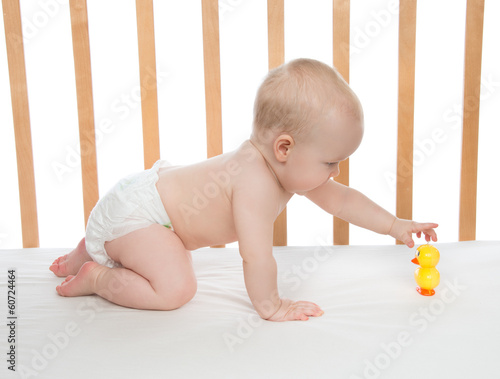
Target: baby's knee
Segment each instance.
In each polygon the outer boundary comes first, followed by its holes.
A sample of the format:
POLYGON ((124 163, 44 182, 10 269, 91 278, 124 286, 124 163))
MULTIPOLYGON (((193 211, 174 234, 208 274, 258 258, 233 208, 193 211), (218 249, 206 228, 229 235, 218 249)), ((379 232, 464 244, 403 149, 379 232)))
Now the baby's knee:
POLYGON ((189 278, 185 280, 178 284, 174 290, 169 291, 169 293, 162 296, 161 307, 162 310, 171 310, 179 308, 184 305, 188 303, 195 295, 197 291, 197 283, 196 279, 189 278))
POLYGON ((186 282, 182 289, 179 293, 177 299, 176 299, 179 305, 179 307, 189 302, 195 295, 197 291, 197 281, 195 280, 191 280, 186 282))

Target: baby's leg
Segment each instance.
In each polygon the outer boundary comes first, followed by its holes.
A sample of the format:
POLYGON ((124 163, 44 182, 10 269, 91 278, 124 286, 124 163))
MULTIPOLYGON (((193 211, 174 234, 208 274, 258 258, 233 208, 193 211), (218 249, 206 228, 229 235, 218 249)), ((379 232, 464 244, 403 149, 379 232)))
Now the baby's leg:
POLYGON ((188 302, 196 292, 196 280, 192 265, 190 252, 186 250, 182 242, 174 232, 160 225, 152 225, 149 227, 137 230, 115 240, 106 243, 106 251, 111 258, 121 264, 123 268, 108 268, 93 262, 86 263, 75 277, 70 277, 57 288, 59 294, 65 296, 77 296, 95 293, 114 303, 131 308, 168 310, 177 308, 188 302))
POLYGON ((85 243, 85 238, 83 238, 72 252, 56 259, 49 268, 56 276, 63 277, 77 274, 80 269, 85 262, 93 260, 88 254, 86 250, 85 243))

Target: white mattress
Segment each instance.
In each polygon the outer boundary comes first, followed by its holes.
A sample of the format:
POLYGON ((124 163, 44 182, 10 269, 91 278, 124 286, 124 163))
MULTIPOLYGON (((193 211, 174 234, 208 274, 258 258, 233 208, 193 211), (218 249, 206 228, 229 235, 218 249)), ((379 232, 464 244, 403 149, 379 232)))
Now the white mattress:
POLYGON ((62 281, 48 270, 49 263, 69 249, 0 250, 2 307, 1 359, 0 377, 5 378, 303 378, 500 378, 500 242, 463 242, 437 245, 442 255, 438 267, 441 274, 441 282, 434 297, 424 297, 415 292, 413 251, 403 246, 294 247, 274 248, 280 274, 279 285, 282 296, 317 302, 326 313, 321 317, 304 322, 273 323, 259 319, 250 302, 244 287, 240 257, 236 249, 202 249, 192 253, 198 279, 198 293, 190 303, 178 310, 167 312, 133 310, 117 306, 95 296, 64 298, 58 296, 54 288, 62 281), (10 266, 16 269, 16 373, 9 372, 7 333, 7 270, 10 266))

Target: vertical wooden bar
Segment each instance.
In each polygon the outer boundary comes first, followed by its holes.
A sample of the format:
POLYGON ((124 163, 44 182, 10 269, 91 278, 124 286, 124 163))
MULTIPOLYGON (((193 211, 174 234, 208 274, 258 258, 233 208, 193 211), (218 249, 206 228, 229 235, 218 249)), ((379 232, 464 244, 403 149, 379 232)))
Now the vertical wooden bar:
POLYGON ((270 70, 279 66, 284 63, 284 11, 284 0, 268 0, 267 4, 268 10, 268 54, 269 68, 270 70))
MULTIPOLYGON (((267 0, 268 20, 268 52, 269 70, 284 64, 284 0, 267 0)), ((276 246, 287 246, 287 226, 286 207, 278 217, 274 223, 273 238, 273 244, 276 246)))
POLYGON ((29 109, 23 39, 20 6, 19 0, 2 0, 10 84, 13 119, 15 136, 18 177, 23 247, 26 248, 39 247, 39 235, 37 213, 35 181, 29 109))
MULTIPOLYGON (((350 30, 350 0, 333 0, 333 64, 345 80, 349 83, 349 52, 350 30)), ((334 216, 333 231, 333 241, 335 245, 349 245, 349 223, 334 216)), ((340 164, 340 174, 335 180, 347 186, 349 185, 349 159, 340 164)))
POLYGON ((460 196, 459 227, 459 241, 476 240, 476 217, 477 183, 478 143, 480 96, 483 29, 484 9, 484 0, 468 0, 466 12, 466 27, 465 50, 463 120, 460 196))
POLYGON ((396 215, 401 218, 408 219, 412 219, 413 174, 413 146, 414 124, 414 100, 415 66, 416 22, 416 0, 400 0, 399 29, 399 64, 398 95, 398 119, 397 164, 396 212, 396 215))
POLYGON ((222 128, 221 105, 221 87, 220 64, 219 27, 218 0, 202 0, 203 39, 204 57, 205 91, 206 110, 207 132, 207 158, 222 154, 222 128))
POLYGON ((139 56, 141 97, 143 133, 144 161, 145 170, 151 167, 160 157, 159 128, 158 114, 157 85, 154 26, 154 21, 153 0, 136 0, 136 6, 139 56))
MULTIPOLYGON (((219 36, 219 21, 218 0, 202 0, 203 45, 204 57, 205 92, 206 114, 207 146, 207 157, 210 158, 222 154, 223 150, 222 139, 222 122, 221 99, 220 49, 219 36)), ((216 245, 211 247, 223 247, 226 245, 216 245)))
POLYGON ((78 110, 82 173, 82 178, 84 209, 84 221, 86 225, 90 213, 99 198, 98 187, 96 153, 93 100, 91 68, 87 6, 86 0, 70 0, 70 9, 74 59, 78 110))

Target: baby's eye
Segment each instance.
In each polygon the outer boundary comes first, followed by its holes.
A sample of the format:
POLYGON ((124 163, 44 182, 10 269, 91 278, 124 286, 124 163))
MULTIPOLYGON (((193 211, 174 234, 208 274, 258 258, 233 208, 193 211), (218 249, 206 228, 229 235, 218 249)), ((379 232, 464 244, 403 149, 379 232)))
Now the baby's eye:
POLYGON ((339 162, 326 162, 327 165, 331 167, 332 166, 338 163, 339 162))

